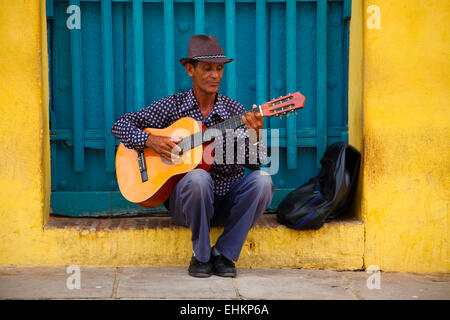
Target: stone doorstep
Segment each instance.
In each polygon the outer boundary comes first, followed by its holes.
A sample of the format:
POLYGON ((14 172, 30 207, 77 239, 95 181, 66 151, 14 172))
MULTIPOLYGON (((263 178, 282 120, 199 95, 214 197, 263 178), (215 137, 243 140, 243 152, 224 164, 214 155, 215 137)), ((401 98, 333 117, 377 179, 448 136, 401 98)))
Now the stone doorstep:
MULTIPOLYGON (((44 227, 45 230, 56 229, 72 229, 77 230, 100 231, 131 230, 158 229, 168 228, 172 229, 177 228, 186 228, 175 223, 175 221, 169 216, 157 216, 135 217, 101 217, 103 218, 91 217, 87 218, 50 216, 49 220, 44 227)), ((254 228, 288 228, 276 222, 276 214, 270 213, 268 214, 264 214, 257 222, 254 228)), ((326 225, 354 223, 358 224, 363 223, 358 220, 337 220, 326 223, 328 224, 326 225)))
MULTIPOLYGON (((43 229, 59 239, 57 234, 64 237, 61 232, 72 235, 71 240, 67 245, 74 246, 76 253, 70 257, 71 261, 78 259, 82 264, 88 262, 94 265, 183 265, 188 262, 192 253, 188 246, 190 242, 186 232, 191 233, 187 227, 177 225, 170 216, 112 217, 101 218, 87 217, 79 218, 55 216, 51 215, 43 229), (123 236, 126 246, 118 247, 113 244, 107 244, 107 250, 112 253, 97 257, 93 261, 83 260, 87 249, 79 248, 77 241, 81 240, 76 236, 79 232, 81 236, 88 234, 93 238, 123 236), (141 236, 141 232, 153 233, 155 237, 164 242, 149 243, 141 236), (143 254, 151 246, 154 254, 150 255, 143 254), (174 249, 178 253, 173 255, 174 249)), ((239 262, 239 267, 250 268, 300 268, 342 270, 360 270, 363 265, 364 227, 362 221, 345 219, 328 222, 319 230, 300 232, 280 224, 276 220, 276 214, 267 213, 260 217, 250 232, 239 262)), ((211 232, 216 236, 220 233, 221 227, 212 227, 211 232)), ((98 250, 97 244, 104 248, 101 240, 93 246, 94 250, 98 250)))

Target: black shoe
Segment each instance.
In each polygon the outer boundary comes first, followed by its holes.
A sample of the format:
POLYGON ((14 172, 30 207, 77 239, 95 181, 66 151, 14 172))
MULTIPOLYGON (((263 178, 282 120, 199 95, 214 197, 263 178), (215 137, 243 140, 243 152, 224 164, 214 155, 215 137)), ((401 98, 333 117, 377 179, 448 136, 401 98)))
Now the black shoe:
POLYGON ((208 277, 212 275, 212 266, 210 261, 206 262, 201 262, 197 260, 193 255, 188 269, 189 275, 190 275, 194 277, 201 277, 203 278, 208 277))
POLYGON ((213 270, 214 274, 219 276, 226 277, 235 277, 236 275, 236 271, 235 264, 224 256, 220 254, 220 255, 217 256, 211 255, 212 264, 213 266, 213 270))

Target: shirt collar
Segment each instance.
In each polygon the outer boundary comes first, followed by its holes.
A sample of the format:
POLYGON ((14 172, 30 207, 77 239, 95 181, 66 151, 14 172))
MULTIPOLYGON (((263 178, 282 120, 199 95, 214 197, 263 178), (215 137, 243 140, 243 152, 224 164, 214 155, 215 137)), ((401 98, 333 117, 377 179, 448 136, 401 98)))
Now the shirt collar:
MULTIPOLYGON (((216 103, 215 104, 210 114, 205 121, 209 119, 215 114, 219 115, 222 120, 228 119, 230 116, 229 112, 225 106, 223 99, 223 95, 219 93, 217 93, 216 103)), ((195 106, 199 107, 193 92, 193 88, 189 89, 191 90, 188 90, 182 104, 179 109, 180 112, 185 112, 192 109, 195 106)))
POLYGON ((184 99, 182 104, 179 108, 179 112, 185 112, 191 109, 196 105, 197 105, 197 102, 193 93, 193 89, 191 87, 191 89, 187 91, 184 99))
POLYGON ((213 109, 208 117, 209 118, 215 114, 219 115, 222 120, 225 120, 229 118, 230 116, 228 109, 226 108, 223 100, 223 96, 221 94, 217 93, 217 97, 216 102, 213 108, 213 109))

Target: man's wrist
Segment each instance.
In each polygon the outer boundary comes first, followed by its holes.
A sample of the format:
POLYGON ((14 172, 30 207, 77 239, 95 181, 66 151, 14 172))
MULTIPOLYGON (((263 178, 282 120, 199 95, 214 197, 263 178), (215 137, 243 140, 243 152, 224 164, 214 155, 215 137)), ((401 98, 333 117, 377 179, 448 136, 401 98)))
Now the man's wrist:
POLYGON ((250 142, 253 146, 257 146, 262 140, 262 138, 260 137, 252 137, 250 138, 250 142))
POLYGON ((261 141, 262 135, 259 131, 259 135, 256 130, 252 129, 250 129, 249 136, 249 140, 250 144, 255 145, 256 145, 261 141))
POLYGON ((149 136, 148 136, 144 145, 148 148, 151 147, 151 136, 149 133, 149 136))

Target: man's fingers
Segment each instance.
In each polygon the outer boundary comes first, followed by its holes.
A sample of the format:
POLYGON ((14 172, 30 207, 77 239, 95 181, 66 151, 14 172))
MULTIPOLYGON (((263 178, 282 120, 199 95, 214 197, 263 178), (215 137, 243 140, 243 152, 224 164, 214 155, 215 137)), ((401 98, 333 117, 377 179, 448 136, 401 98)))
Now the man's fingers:
POLYGON ((258 112, 258 113, 255 114, 255 118, 259 121, 263 121, 263 119, 264 119, 262 115, 258 112))
POLYGON ((263 127, 264 119, 262 115, 258 112, 259 113, 253 113, 250 115, 251 121, 254 126, 255 130, 257 128, 261 128, 263 127))
POLYGON ((257 129, 262 128, 262 126, 263 122, 262 117, 259 113, 255 114, 256 113, 249 112, 247 115, 247 119, 250 124, 250 125, 252 128, 257 129))
POLYGON ((249 123, 246 117, 247 116, 243 116, 241 117, 244 123, 248 128, 249 124, 249 123))
POLYGON ((170 143, 169 145, 168 143, 168 146, 171 151, 171 152, 175 152, 178 153, 182 151, 182 150, 178 145, 174 143, 170 143))
POLYGON ((166 149, 170 150, 171 152, 174 151, 178 153, 182 151, 180 147, 176 144, 178 143, 182 140, 178 138, 169 138, 166 142, 166 149))
POLYGON ((166 160, 170 162, 176 161, 180 158, 178 156, 173 154, 174 153, 169 152, 165 151, 167 152, 163 152, 162 155, 166 160))

